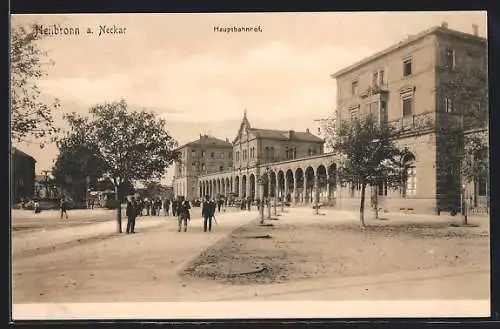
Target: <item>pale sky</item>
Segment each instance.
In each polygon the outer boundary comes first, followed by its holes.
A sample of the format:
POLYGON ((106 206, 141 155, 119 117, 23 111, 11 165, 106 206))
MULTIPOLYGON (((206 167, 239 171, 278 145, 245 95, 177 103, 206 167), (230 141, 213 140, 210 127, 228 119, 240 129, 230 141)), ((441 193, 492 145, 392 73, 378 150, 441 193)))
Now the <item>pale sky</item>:
MULTIPOLYGON (((180 144, 197 139, 200 133, 209 133, 220 138, 234 139, 245 107, 252 127, 303 130, 308 128, 315 133, 317 125, 313 120, 329 115, 335 108, 336 85, 330 74, 423 30, 446 21, 451 29, 472 33, 472 24, 478 25, 480 36, 486 36, 486 12, 457 12, 276 13, 236 14, 123 14, 91 15, 12 15, 12 25, 34 22, 46 25, 59 24, 66 27, 80 27, 80 36, 52 36, 40 42, 40 47, 47 51, 56 64, 47 70, 48 76, 39 83, 45 98, 59 97, 63 107, 55 116, 58 125, 65 127, 62 117, 63 112, 87 113, 93 104, 125 98, 133 107, 153 110, 167 120, 168 129, 180 144), (214 32, 214 26, 261 26, 262 32, 228 33, 214 32), (99 25, 126 27, 126 34, 99 35, 99 25), (93 36, 85 33, 88 27, 94 30, 93 36)), ((56 145, 49 145, 42 150, 36 145, 16 145, 35 157, 37 173, 50 168, 58 153, 56 145)), ((166 175, 165 182, 171 183, 172 167, 166 175)))

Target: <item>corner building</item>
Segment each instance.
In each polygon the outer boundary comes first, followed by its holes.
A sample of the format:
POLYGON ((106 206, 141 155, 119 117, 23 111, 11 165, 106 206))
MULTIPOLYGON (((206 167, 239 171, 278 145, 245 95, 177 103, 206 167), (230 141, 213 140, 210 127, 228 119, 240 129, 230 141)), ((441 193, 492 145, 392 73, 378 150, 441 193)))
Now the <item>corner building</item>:
MULTIPOLYGON (((398 146, 407 148, 414 156, 404 160, 409 162, 408 180, 399 191, 391 191, 382 183, 373 189, 373 193, 378 193, 380 207, 392 211, 406 210, 424 213, 437 213, 459 208, 460 200, 460 178, 457 171, 445 173, 443 169, 453 154, 440 131, 440 126, 451 123, 462 124, 466 118, 461 115, 461 109, 468 107, 487 109, 488 104, 459 104, 456 96, 448 94, 443 84, 468 74, 474 68, 487 72, 487 40, 477 35, 477 27, 473 25, 472 34, 451 30, 444 22, 442 26, 432 28, 410 37, 387 49, 373 55, 332 75, 337 80, 337 121, 348 121, 356 116, 371 113, 376 116, 381 124, 391 124, 402 132, 401 137, 396 142, 398 146)), ((342 190, 346 203, 359 202, 359 191, 354 185, 342 190)))

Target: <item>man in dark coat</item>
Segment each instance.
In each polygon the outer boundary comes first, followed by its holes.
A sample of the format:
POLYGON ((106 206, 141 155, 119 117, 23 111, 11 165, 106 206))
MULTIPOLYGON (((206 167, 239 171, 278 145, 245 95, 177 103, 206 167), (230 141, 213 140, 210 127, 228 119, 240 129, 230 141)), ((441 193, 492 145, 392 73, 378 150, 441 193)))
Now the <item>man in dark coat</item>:
POLYGON ((137 214, 135 199, 134 197, 130 197, 132 198, 127 203, 126 211, 126 215, 128 219, 126 232, 127 234, 131 233, 135 233, 135 221, 137 214))
POLYGON ((190 220, 190 206, 189 201, 185 200, 179 200, 179 203, 177 211, 178 213, 178 226, 179 224, 178 230, 180 233, 181 229, 182 223, 184 223, 184 232, 188 231, 187 230, 188 221, 190 220))
POLYGON ((67 202, 63 196, 60 201, 60 218, 62 219, 64 214, 66 217, 67 220, 68 218, 67 209, 68 207, 67 202))
POLYGON ((172 213, 174 217, 177 215, 177 211, 178 203, 176 199, 175 198, 172 202, 172 213))
POLYGON ((163 204, 165 216, 169 216, 170 201, 168 198, 164 200, 164 206, 163 204))
POLYGON ((208 230, 211 231, 212 225, 212 220, 214 209, 215 208, 211 200, 210 200, 208 195, 206 195, 202 205, 202 216, 204 220, 204 232, 207 232, 207 227, 208 225, 208 230))

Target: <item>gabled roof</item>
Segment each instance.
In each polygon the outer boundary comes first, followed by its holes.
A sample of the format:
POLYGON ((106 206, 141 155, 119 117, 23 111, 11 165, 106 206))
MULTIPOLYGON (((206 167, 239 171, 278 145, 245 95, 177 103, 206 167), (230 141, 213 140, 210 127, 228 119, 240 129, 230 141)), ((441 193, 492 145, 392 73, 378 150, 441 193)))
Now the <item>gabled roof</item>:
POLYGON ((36 162, 35 158, 32 156, 22 151, 15 147, 12 147, 12 154, 15 155, 13 154, 20 156, 30 158, 35 162, 36 162))
POLYGON ((463 32, 450 29, 446 27, 440 26, 436 26, 425 30, 415 35, 411 36, 406 39, 399 42, 387 48, 361 60, 347 67, 342 69, 331 75, 331 77, 335 79, 348 73, 356 69, 380 58, 400 48, 407 46, 412 43, 420 40, 432 34, 441 33, 454 36, 465 39, 473 40, 477 42, 481 42, 486 43, 486 38, 463 32))
POLYGON ((204 135, 200 135, 200 138, 194 141, 188 142, 177 149, 181 149, 187 146, 218 146, 223 147, 232 148, 232 144, 228 141, 217 138, 212 136, 204 135))
POLYGON ((288 140, 292 141, 315 142, 319 143, 320 142, 324 142, 324 140, 317 136, 309 132, 302 132, 290 130, 288 131, 282 130, 260 129, 254 128, 248 129, 257 136, 255 137, 266 139, 288 140))

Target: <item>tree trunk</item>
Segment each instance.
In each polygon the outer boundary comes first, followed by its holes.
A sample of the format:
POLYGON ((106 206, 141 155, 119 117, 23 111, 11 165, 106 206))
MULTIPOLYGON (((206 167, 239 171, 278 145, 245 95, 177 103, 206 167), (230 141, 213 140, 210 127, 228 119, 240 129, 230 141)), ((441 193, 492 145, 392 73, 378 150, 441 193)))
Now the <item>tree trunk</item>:
POLYGON ((366 186, 367 185, 363 184, 361 186, 361 192, 360 211, 360 217, 361 227, 363 228, 365 227, 364 216, 365 197, 366 186))
POLYGON ((379 215, 378 198, 378 190, 376 190, 374 195, 374 199, 375 215, 375 219, 379 219, 379 215))
POLYGON ((115 200, 116 200, 118 204, 117 205, 117 233, 122 233, 121 213, 121 204, 119 194, 118 184, 115 184, 115 200))

